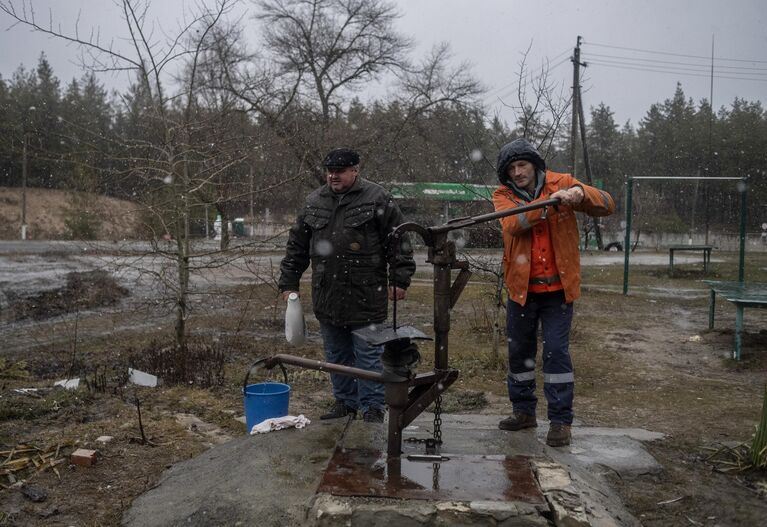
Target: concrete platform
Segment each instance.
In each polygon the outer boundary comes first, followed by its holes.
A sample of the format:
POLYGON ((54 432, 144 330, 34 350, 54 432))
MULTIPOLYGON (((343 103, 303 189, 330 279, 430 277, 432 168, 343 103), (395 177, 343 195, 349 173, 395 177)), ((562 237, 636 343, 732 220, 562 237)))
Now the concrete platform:
MULTIPOLYGON (((537 429, 509 433, 499 430, 496 423, 505 416, 456 414, 442 416, 443 456, 465 459, 475 456, 528 457, 543 500, 537 503, 525 499, 517 501, 500 499, 492 493, 492 499, 460 499, 460 478, 453 478, 454 492, 449 500, 342 496, 316 493, 324 472, 337 446, 351 450, 375 449, 385 451, 385 426, 353 421, 344 434, 346 421, 326 422, 315 421, 303 430, 289 429, 251 437, 245 436, 213 448, 194 459, 173 466, 163 474, 158 486, 136 499, 123 518, 123 524, 128 526, 213 525, 304 525, 319 526, 342 525, 386 526, 431 525, 477 525, 536 526, 554 525, 639 526, 639 522, 627 512, 601 476, 607 471, 616 472, 625 478, 662 469, 643 447, 641 442, 660 439, 660 434, 634 429, 573 428, 573 444, 569 447, 554 449, 543 444, 548 425, 541 420, 537 429)), ((423 414, 405 432, 404 437, 430 437, 433 415, 423 414)), ((404 455, 424 452, 424 444, 403 442, 404 455)))

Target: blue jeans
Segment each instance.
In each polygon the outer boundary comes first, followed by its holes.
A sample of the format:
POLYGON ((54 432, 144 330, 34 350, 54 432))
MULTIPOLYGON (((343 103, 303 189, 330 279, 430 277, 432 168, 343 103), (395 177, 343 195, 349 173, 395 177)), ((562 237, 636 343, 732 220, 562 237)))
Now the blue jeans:
POLYGON ((553 422, 571 424, 573 420, 574 374, 569 349, 569 336, 573 313, 573 305, 566 303, 563 291, 546 293, 530 293, 524 306, 509 300, 507 308, 507 331, 509 362, 507 385, 514 412, 535 415, 537 399, 535 394, 536 378, 537 328, 541 324, 543 343, 543 365, 544 391, 547 401, 548 418, 553 422))
MULTIPOLYGON (((323 338, 325 354, 327 362, 378 372, 382 372, 381 355, 383 351, 383 346, 372 346, 351 332, 365 326, 337 326, 320 321, 320 327, 323 338)), ((364 380, 336 373, 331 373, 331 379, 333 387, 333 394, 336 400, 344 403, 349 407, 364 412, 370 408, 377 408, 383 410, 385 406, 384 395, 384 387, 382 383, 364 380)))

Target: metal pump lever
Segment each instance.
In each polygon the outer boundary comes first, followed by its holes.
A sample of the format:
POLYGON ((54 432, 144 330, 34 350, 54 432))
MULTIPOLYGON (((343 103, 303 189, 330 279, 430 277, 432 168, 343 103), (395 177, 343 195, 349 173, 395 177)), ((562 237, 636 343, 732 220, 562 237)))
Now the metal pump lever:
MULTIPOLYGON (((396 251, 401 237, 407 232, 414 232, 420 235, 429 249, 428 262, 434 266, 434 344, 435 354, 433 371, 410 376, 406 380, 395 382, 385 379, 384 374, 288 355, 275 355, 257 362, 268 369, 278 365, 289 364, 305 368, 338 373, 352 377, 380 382, 385 385, 385 397, 389 410, 387 454, 391 458, 401 456, 402 431, 407 426, 445 391, 458 377, 459 371, 448 367, 448 334, 450 326, 450 310, 456 303, 471 274, 466 261, 457 261, 454 243, 447 239, 447 232, 517 214, 558 205, 560 199, 549 199, 518 207, 481 215, 454 219, 445 224, 427 228, 412 222, 404 223, 395 228, 391 235, 390 251, 396 251), (451 283, 451 273, 452 269, 460 269, 455 282, 451 283)), ((426 337, 413 328, 396 328, 396 300, 395 304, 394 324, 391 329, 372 331, 381 335, 370 335, 371 340, 381 339, 385 342, 389 341, 417 339, 426 337)), ((419 455, 419 460, 438 461, 447 459, 437 454, 419 455)), ((389 256, 397 255, 393 252, 389 256)))

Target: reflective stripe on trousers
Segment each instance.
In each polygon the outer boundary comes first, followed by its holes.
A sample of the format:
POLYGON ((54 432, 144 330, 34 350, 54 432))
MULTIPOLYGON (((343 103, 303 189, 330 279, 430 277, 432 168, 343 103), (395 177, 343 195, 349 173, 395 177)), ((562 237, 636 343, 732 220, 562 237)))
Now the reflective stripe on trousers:
POLYGON ((514 412, 535 415, 537 400, 535 393, 536 384, 535 373, 537 342, 537 329, 540 322, 543 344, 543 376, 548 418, 552 421, 570 424, 573 419, 574 374, 569 349, 569 340, 573 311, 573 305, 565 303, 564 291, 545 293, 530 293, 524 307, 510 300, 507 306, 507 331, 509 358, 509 370, 507 378, 507 385, 514 412))

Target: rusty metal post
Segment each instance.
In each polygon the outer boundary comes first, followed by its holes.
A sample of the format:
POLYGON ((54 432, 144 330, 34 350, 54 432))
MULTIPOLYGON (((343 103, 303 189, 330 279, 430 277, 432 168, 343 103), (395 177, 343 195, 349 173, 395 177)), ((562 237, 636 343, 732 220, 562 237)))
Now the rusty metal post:
POLYGON ((435 361, 435 370, 446 370, 448 366, 448 336, 450 328, 451 290, 451 268, 455 260, 455 246, 452 242, 447 240, 447 233, 442 233, 434 236, 434 245, 430 250, 429 260, 434 266, 433 278, 434 294, 434 301, 435 361))
POLYGON ((402 431, 404 427, 402 422, 402 418, 408 403, 408 393, 409 383, 407 382, 385 382, 385 401, 389 408, 388 423, 387 455, 390 457, 397 457, 401 455, 402 431))

